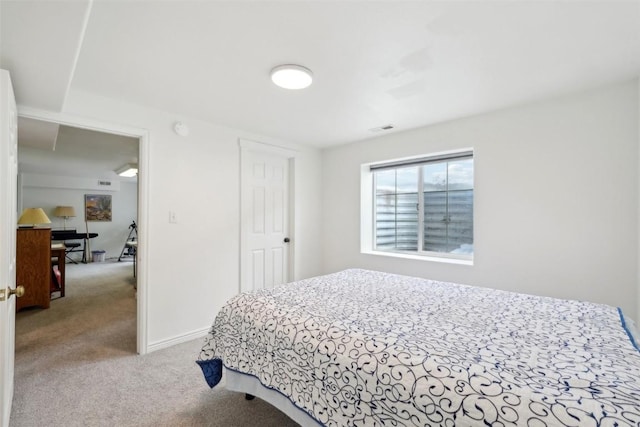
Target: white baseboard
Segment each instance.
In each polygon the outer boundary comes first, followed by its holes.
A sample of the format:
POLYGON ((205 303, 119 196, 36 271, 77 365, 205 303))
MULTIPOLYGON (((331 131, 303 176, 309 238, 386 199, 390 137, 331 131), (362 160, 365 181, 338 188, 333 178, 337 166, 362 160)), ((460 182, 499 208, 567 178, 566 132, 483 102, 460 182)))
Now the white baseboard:
POLYGON ((189 341, 199 338, 202 338, 206 336, 210 329, 210 326, 205 328, 201 329, 190 332, 186 334, 167 339, 162 340, 149 344, 147 348, 147 353, 149 353, 166 348, 189 341))

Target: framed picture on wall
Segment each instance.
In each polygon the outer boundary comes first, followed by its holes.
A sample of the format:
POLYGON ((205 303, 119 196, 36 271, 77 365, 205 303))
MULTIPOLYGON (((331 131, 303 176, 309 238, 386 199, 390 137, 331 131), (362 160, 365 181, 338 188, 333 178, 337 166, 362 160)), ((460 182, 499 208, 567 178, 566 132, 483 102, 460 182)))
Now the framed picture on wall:
POLYGON ((112 195, 97 195, 85 194, 85 217, 86 221, 112 221, 112 195))

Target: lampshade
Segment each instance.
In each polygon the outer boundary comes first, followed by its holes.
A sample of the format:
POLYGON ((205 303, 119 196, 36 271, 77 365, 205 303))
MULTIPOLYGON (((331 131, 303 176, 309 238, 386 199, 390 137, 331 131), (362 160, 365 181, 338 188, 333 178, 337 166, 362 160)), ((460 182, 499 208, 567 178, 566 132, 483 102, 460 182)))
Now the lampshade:
POLYGON ((75 217, 76 215, 74 208, 75 207, 69 206, 57 206, 54 211, 54 216, 59 217, 67 218, 71 217, 75 217))
POLYGON ((120 176, 127 177, 133 177, 137 175, 138 171, 138 165, 136 164, 126 164, 114 171, 120 176))
POLYGON ((38 224, 50 224, 51 222, 45 213, 42 208, 27 208, 23 210, 23 211, 18 221, 18 225, 29 225, 34 226, 38 224))

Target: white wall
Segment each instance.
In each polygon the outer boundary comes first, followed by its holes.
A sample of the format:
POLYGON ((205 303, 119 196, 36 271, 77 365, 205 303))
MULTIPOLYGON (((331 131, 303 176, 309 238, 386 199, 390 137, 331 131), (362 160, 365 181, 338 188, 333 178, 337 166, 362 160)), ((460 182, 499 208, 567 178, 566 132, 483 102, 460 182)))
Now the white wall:
MULTIPOLYGON (((75 183, 85 181, 79 178, 44 175, 35 176, 24 173, 22 181, 30 184, 22 186, 21 193, 22 207, 39 207, 43 208, 52 222, 51 229, 64 229, 64 219, 53 216, 54 211, 56 206, 73 206, 77 216, 67 219, 67 229, 74 229, 82 233, 88 231, 99 235, 89 241, 91 251, 104 250, 107 258, 118 258, 130 231, 129 226, 137 217, 137 183, 120 181, 117 191, 103 191, 92 189, 64 188, 53 188, 46 182, 70 182, 69 187, 73 187, 75 183), (112 198, 112 221, 106 222, 84 222, 84 198, 85 194, 110 194, 112 198)), ((82 252, 70 254, 77 260, 82 259, 82 252)))
POLYGON ((295 190, 294 270, 296 279, 312 276, 321 272, 320 232, 317 226, 321 221, 320 195, 321 189, 321 157, 318 151, 282 141, 163 112, 148 109, 80 92, 72 92, 67 99, 64 113, 148 130, 150 160, 148 174, 149 186, 148 263, 148 344, 155 348, 180 337, 209 328, 220 306, 239 291, 239 165, 239 138, 284 146, 299 151, 295 163, 295 190), (180 137, 172 131, 173 125, 179 119, 191 129, 188 137, 180 137), (169 210, 176 212, 177 224, 169 224, 169 210))
POLYGON ((638 315, 638 213, 639 191, 638 80, 588 92, 381 137, 327 150, 323 154, 324 271, 329 272, 351 267, 360 267, 549 296, 587 300, 619 306, 631 317, 638 315), (399 259, 360 253, 360 164, 467 147, 475 148, 475 256, 473 267, 434 262, 399 259))

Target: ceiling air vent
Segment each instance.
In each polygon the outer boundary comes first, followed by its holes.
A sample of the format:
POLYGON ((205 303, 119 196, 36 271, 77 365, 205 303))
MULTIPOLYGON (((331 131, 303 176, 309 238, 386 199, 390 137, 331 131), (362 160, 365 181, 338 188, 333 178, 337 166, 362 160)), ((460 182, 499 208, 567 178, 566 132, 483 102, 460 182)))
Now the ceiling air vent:
POLYGON ((390 130, 394 128, 394 126, 390 124, 370 129, 371 132, 375 132, 386 131, 390 130))
POLYGON ((111 181, 99 180, 98 181, 98 185, 101 186, 110 186, 112 185, 111 181))

